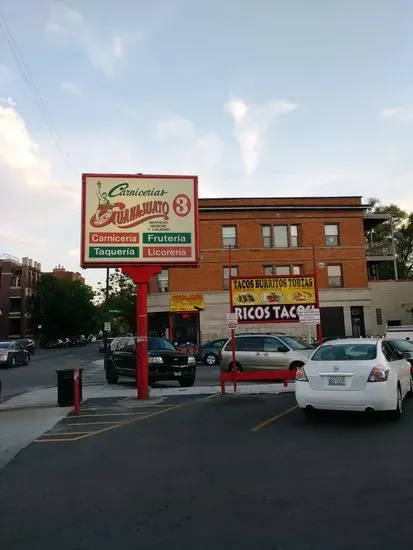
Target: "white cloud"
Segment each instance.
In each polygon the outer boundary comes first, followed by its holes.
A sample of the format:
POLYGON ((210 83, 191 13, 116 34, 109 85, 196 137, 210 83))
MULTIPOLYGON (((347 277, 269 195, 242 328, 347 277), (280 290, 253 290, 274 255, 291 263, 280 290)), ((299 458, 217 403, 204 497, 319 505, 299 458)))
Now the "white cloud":
POLYGON ((81 98, 82 94, 80 87, 78 83, 74 81, 63 81, 65 82, 61 82, 60 86, 62 90, 63 91, 77 96, 81 98))
POLYGON ((120 36, 111 34, 109 31, 95 29, 86 20, 80 11, 75 10, 69 7, 66 3, 60 2, 52 2, 49 11, 49 17, 45 28, 51 33, 55 34, 61 39, 66 39, 72 48, 79 49, 84 53, 95 68, 101 71, 107 76, 112 76, 116 71, 122 59, 125 55, 126 50, 124 41, 120 36))
POLYGON ((73 188, 58 181, 54 178, 50 161, 41 154, 41 150, 31 135, 24 120, 9 101, 8 107, 0 107, 0 177, 2 193, 1 203, 2 213, 0 224, 0 252, 9 252, 19 256, 34 255, 42 256, 42 261, 46 261, 50 254, 59 253, 60 240, 67 229, 66 224, 79 216, 79 192, 73 188))
POLYGON ((400 122, 409 123, 413 123, 413 106, 398 106, 396 107, 386 108, 381 111, 379 115, 379 120, 394 120, 400 122))
POLYGON ((233 99, 225 105, 226 110, 232 117, 234 121, 234 136, 237 140, 239 144, 244 165, 247 175, 251 175, 257 167, 261 143, 265 133, 279 115, 290 113, 297 109, 298 105, 283 100, 273 99, 264 104, 254 104, 248 105, 243 99, 233 99))

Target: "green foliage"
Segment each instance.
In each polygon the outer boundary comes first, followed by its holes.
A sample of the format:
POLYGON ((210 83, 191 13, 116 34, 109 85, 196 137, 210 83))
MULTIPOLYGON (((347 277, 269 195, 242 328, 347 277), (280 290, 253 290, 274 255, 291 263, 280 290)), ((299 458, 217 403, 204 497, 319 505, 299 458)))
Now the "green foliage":
POLYGON ((91 287, 80 282, 57 278, 52 275, 43 275, 39 282, 37 294, 33 301, 33 311, 36 321, 36 325, 42 325, 41 333, 44 338, 53 339, 70 337, 81 334, 87 335, 97 331, 98 322, 96 307, 93 302, 94 293, 91 287))
POLYGON ((133 281, 122 273, 119 269, 110 273, 109 280, 108 297, 106 301, 106 283, 98 283, 98 289, 96 292, 96 298, 99 304, 99 309, 102 320, 102 325, 104 320, 109 320, 111 323, 111 333, 114 335, 124 332, 136 332, 136 287, 133 281), (119 310, 121 313, 110 314, 108 310, 119 310))
MULTIPOLYGON (((400 279, 406 279, 413 278, 413 214, 405 211, 396 205, 392 204, 385 206, 380 203, 377 199, 370 199, 371 209, 371 213, 378 213, 389 214, 393 217, 394 233, 394 237, 397 261, 398 275, 400 279)), ((371 230, 369 237, 375 242, 391 245, 391 228, 390 223, 384 223, 371 230)), ((394 267, 387 262, 382 262, 379 267, 380 269, 380 278, 388 278, 390 279, 394 277, 394 267)))

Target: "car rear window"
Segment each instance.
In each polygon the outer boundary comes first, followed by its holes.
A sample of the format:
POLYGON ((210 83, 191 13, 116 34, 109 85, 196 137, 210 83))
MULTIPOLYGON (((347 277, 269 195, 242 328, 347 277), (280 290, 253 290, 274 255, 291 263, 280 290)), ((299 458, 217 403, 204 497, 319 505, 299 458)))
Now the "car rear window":
POLYGON ((9 348, 11 344, 8 342, 0 342, 0 349, 5 349, 9 348))
POLYGON ((323 345, 315 352, 311 358, 312 361, 371 361, 377 357, 377 344, 358 344, 345 344, 323 345))

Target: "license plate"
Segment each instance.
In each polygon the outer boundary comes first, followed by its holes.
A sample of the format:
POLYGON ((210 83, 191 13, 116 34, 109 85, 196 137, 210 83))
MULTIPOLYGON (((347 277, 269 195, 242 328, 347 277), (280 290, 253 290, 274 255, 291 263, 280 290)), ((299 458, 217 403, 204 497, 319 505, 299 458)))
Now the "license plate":
POLYGON ((342 376, 338 376, 336 377, 329 377, 328 381, 328 385, 333 386, 344 386, 345 384, 345 378, 342 376))
POLYGON ((180 372, 182 371, 175 371, 174 374, 174 376, 179 377, 180 377, 182 373, 180 372))

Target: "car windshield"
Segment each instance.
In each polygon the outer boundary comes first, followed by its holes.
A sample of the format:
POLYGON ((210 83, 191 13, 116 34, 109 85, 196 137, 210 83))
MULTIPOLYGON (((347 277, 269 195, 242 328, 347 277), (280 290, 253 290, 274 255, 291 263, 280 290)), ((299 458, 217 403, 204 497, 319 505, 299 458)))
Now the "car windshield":
POLYGON ((311 361, 371 361, 377 357, 377 345, 372 343, 364 344, 359 344, 350 343, 346 344, 341 344, 323 345, 315 352, 311 358, 311 361))
POLYGON ((148 349, 151 350, 165 350, 176 351, 172 344, 167 340, 162 338, 150 338, 148 344, 148 349))
POLYGON ((281 335, 277 335, 277 338, 287 345, 290 348, 295 351, 299 350, 312 349, 313 349, 312 346, 311 346, 301 343, 294 339, 288 336, 281 335))
POLYGON ((10 347, 10 343, 8 342, 0 342, 0 349, 8 349, 10 347))

